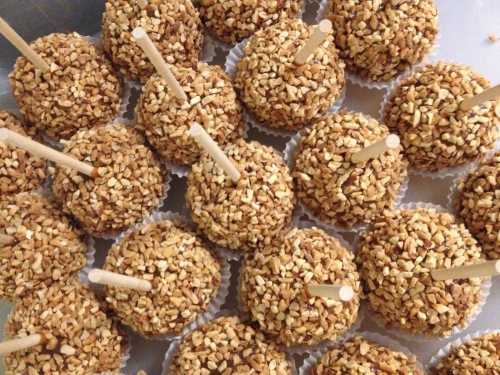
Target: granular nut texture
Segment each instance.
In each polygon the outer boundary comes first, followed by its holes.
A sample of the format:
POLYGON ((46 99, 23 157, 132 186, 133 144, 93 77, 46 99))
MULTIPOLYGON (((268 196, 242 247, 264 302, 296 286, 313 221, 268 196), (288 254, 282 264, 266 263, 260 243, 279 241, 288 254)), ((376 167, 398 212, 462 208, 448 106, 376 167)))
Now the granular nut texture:
POLYGON ((156 0, 140 1, 118 0, 106 0, 102 23, 103 42, 105 50, 123 75, 130 79, 146 82, 155 72, 155 68, 137 43, 133 40, 132 31, 138 27, 142 27, 146 32, 166 62, 173 65, 192 66, 196 65, 200 57, 203 42, 202 27, 198 12, 190 0, 156 0))
POLYGON ((447 213, 440 213, 433 209, 419 208, 414 209, 386 211, 374 222, 371 229, 361 235, 357 257, 359 270, 369 304, 376 315, 386 326, 403 330, 411 334, 423 335, 431 337, 447 337, 455 330, 465 328, 481 303, 481 286, 482 280, 478 278, 442 281, 435 281, 430 274, 431 269, 449 268, 482 262, 482 250, 463 224, 459 224, 453 216, 447 213))
POLYGON ((487 333, 479 337, 473 339, 461 345, 452 347, 451 351, 443 358, 439 362, 432 370, 432 375, 454 375, 473 374, 496 375, 500 374, 500 332, 495 332, 491 333, 487 333))
POLYGON ((162 78, 158 75, 154 75, 142 89, 136 112, 138 125, 144 132, 148 141, 167 162, 179 165, 189 165, 198 160, 201 154, 201 150, 194 139, 190 135, 189 131, 193 123, 197 123, 203 126, 210 136, 221 146, 241 137, 244 131, 244 124, 241 114, 241 106, 238 101, 230 80, 219 66, 210 66, 204 63, 199 63, 195 68, 171 67, 172 72, 188 97, 188 103, 184 103, 177 99, 162 78))
POLYGON ((295 200, 290 173, 282 158, 273 148, 254 142, 239 140, 224 147, 224 151, 242 175, 236 184, 205 152, 199 162, 193 165, 187 181, 186 201, 193 221, 207 238, 218 245, 235 250, 246 251, 271 243, 272 239, 280 235, 290 224, 295 204, 295 200))
POLYGON ((4 358, 6 375, 33 374, 65 374, 82 375, 106 373, 111 374, 117 374, 123 364, 126 340, 119 332, 115 324, 106 315, 93 293, 85 286, 73 280, 68 282, 57 284, 28 296, 17 303, 6 324, 6 336, 10 339, 36 334, 40 334, 42 338, 42 343, 27 350, 20 351, 9 354, 4 358))
MULTIPOLYGON (((10 195, 35 190, 41 187, 47 177, 46 168, 46 162, 19 148, 8 145, 0 141, 0 200, 10 195)), ((5 128, 26 136, 36 137, 36 133, 33 129, 26 126, 12 114, 6 111, 0 111, 0 128, 5 128)))
POLYGON ((465 223, 467 228, 478 240, 484 252, 489 258, 494 260, 500 258, 500 152, 497 152, 492 158, 481 163, 478 168, 465 177, 459 184, 458 188, 457 207, 459 216, 465 223))
POLYGON ((165 194, 165 178, 162 173, 161 166, 153 153, 145 146, 141 137, 136 131, 121 124, 114 124, 79 132, 65 143, 64 152, 92 165, 97 172, 95 177, 88 177, 76 171, 63 167, 55 167, 52 190, 62 205, 65 212, 74 216, 89 233, 98 236, 117 234, 143 219, 159 206, 165 194))
POLYGON ((291 131, 301 129, 327 112, 341 96, 345 87, 344 64, 339 58, 331 36, 318 48, 305 64, 299 65, 294 62, 296 53, 304 46, 314 32, 314 28, 297 19, 285 19, 270 27, 259 31, 248 41, 244 49, 245 56, 238 62, 234 83, 242 101, 259 121, 272 128, 291 131))
POLYGON ((233 44, 253 35, 258 30, 271 26, 283 18, 294 18, 299 15, 304 5, 304 0, 210 0, 201 0, 199 6, 200 16, 206 28, 220 40, 229 44, 233 44))
POLYGON ((147 292, 108 287, 106 300, 123 323, 145 336, 157 336, 180 333, 201 314, 205 313, 221 284, 221 272, 219 263, 196 236, 178 223, 167 220, 161 220, 141 227, 129 233, 111 247, 104 266, 105 270, 149 281, 152 285, 152 290, 147 292))
POLYGON ((438 13, 434 0, 330 0, 325 16, 332 21, 334 33, 335 43, 339 51, 340 56, 345 62, 349 71, 363 79, 379 82, 389 81, 421 61, 430 51, 436 42, 438 31, 438 13))
POLYGON ((336 375, 340 374, 359 375, 424 375, 424 373, 414 356, 398 351, 393 350, 389 348, 368 340, 361 336, 355 336, 342 344, 331 349, 323 355, 318 364, 312 368, 310 375, 336 375))
POLYGON ((240 291, 241 302, 244 309, 249 312, 251 319, 257 322, 262 330, 274 338, 278 343, 288 347, 299 345, 315 345, 327 340, 335 340, 343 335, 356 321, 360 304, 361 287, 353 255, 335 238, 330 236, 320 229, 314 227, 306 229, 293 229, 286 234, 282 240, 277 240, 270 246, 263 247, 247 257, 242 272, 240 291), (320 284, 352 286, 355 296, 351 301, 345 302, 310 295, 306 286, 320 284))
POLYGON ((171 364, 169 369, 172 374, 183 375, 204 375, 212 374, 235 375, 292 375, 292 365, 287 359, 285 353, 280 351, 276 345, 266 340, 264 336, 250 326, 241 322, 238 317, 221 317, 204 325, 184 338, 171 364))
POLYGON ((407 163, 402 156, 400 149, 393 149, 365 162, 357 163, 352 160, 353 154, 387 136, 389 132, 387 127, 373 119, 368 118, 360 113, 342 111, 324 117, 302 132, 299 144, 294 157, 294 166, 292 170, 297 198, 311 213, 324 222, 341 227, 348 228, 361 224, 371 222, 380 211, 393 208, 400 193, 401 186, 407 177, 407 163))
POLYGON ((492 150, 499 135, 498 128, 500 121, 500 102, 490 101, 474 107, 469 111, 460 110, 460 106, 465 98, 475 96, 490 87, 490 82, 467 67, 450 63, 438 62, 421 68, 398 84, 385 106, 383 122, 393 131, 397 132, 400 136, 405 155, 413 168, 428 172, 436 172, 448 168, 456 167, 475 160, 483 158, 488 151, 492 150))
POLYGON ((68 139, 80 129, 87 129, 107 123, 117 116, 120 108, 122 93, 122 82, 110 63, 101 51, 87 39, 76 33, 63 34, 57 33, 39 38, 30 45, 51 68, 46 74, 38 70, 24 57, 19 57, 9 77, 14 96, 21 112, 29 123, 34 127, 57 139, 68 139))
POLYGON ((25 192, 12 196, 0 201, 0 233, 12 237, 14 242, 0 246, 0 298, 5 298, 13 300, 57 282, 63 282, 81 270, 86 264, 87 247, 82 240, 82 233, 73 227, 69 221, 57 207, 55 203, 38 194, 25 192))

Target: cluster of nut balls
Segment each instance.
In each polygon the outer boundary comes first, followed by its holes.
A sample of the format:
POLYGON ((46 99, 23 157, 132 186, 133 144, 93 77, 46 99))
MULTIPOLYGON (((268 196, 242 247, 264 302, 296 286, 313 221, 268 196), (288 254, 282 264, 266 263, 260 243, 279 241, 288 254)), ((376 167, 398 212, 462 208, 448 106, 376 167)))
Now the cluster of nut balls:
MULTIPOLYGON (((170 340, 163 367, 167 375, 292 375, 297 372, 294 352, 305 353, 302 375, 365 374, 425 374, 415 354, 386 337, 358 331, 365 307, 371 319, 391 334, 430 341, 462 333, 478 315, 487 296, 488 277, 438 280, 433 271, 496 261, 500 256, 500 153, 493 154, 499 137, 500 100, 491 99, 469 107, 468 101, 492 87, 490 81, 469 67, 444 61, 422 64, 437 44, 438 12, 434 0, 323 0, 317 26, 301 20, 307 0, 105 0, 100 42, 75 32, 44 35, 28 46, 48 67, 42 70, 27 57, 19 57, 9 77, 18 111, 0 111, 0 127, 49 146, 53 155, 46 160, 0 132, 0 296, 16 304, 7 321, 4 364, 6 374, 120 374, 140 340, 170 340), (454 176, 449 210, 423 203, 401 204, 412 173, 431 177, 454 176), (379 119, 344 108, 347 81, 387 90, 379 119), (288 138, 283 152, 246 136, 261 132, 288 138), (143 28, 161 61, 152 61, 134 38, 134 29, 143 28), (213 154, 190 131, 195 123, 202 127, 219 153, 213 154), (211 62, 210 47, 227 55, 225 69, 211 62), (395 147, 382 147, 390 135, 401 140, 395 147), (172 81, 185 94, 183 99, 172 89, 172 81), (167 212, 182 204, 182 215, 167 212), (236 178, 227 172, 229 166, 238 173, 236 178), (60 159, 69 157, 73 163, 61 164, 60 159), (95 258, 104 259, 99 270, 95 258)), ((432 361, 429 370, 436 374, 500 374, 500 333, 490 331, 451 344, 432 361)))

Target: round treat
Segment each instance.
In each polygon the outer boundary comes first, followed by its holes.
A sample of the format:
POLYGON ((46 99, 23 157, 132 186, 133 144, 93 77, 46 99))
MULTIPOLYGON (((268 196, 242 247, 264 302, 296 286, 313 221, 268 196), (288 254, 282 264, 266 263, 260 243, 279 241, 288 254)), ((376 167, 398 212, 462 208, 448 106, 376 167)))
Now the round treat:
POLYGON ((361 336, 355 336, 342 344, 335 347, 324 354, 317 365, 310 371, 309 375, 330 375, 339 374, 362 375, 425 375, 417 362, 415 356, 392 350, 386 347, 365 339, 361 336))
POLYGON ((389 133, 387 127, 359 113, 341 111, 341 113, 331 114, 321 119, 303 132, 297 149, 292 173, 295 184, 297 198, 311 213, 326 223, 346 228, 350 228, 356 225, 370 222, 382 209, 390 209, 394 207, 402 184, 407 176, 407 163, 403 158, 399 149, 387 151, 377 157, 366 162, 356 163, 352 161, 353 154, 370 145, 386 137, 389 133))
POLYGON ((64 211, 74 216, 88 232, 97 236, 112 235, 122 231, 141 220, 159 206, 165 194, 165 178, 162 173, 160 164, 151 151, 143 144, 143 140, 136 131, 120 124, 115 124, 78 132, 65 144, 64 152, 96 167, 97 177, 88 177, 66 167, 56 167, 52 188, 55 195, 62 203, 64 211))
POLYGON ((485 334, 461 345, 453 347, 451 351, 434 367, 432 374, 437 375, 454 375, 475 374, 494 375, 499 373, 500 369, 500 332, 494 332, 485 334))
POLYGON ((242 323, 237 317, 221 317, 204 325, 184 338, 169 368, 170 373, 180 375, 203 374, 222 374, 226 375, 253 374, 284 375, 292 375, 292 365, 287 360, 285 353, 281 352, 275 344, 267 341, 261 333, 255 330, 250 326, 242 323))
MULTIPOLYGON (((41 187, 46 177, 46 163, 42 160, 19 148, 10 146, 0 141, 0 199, 4 199, 8 195, 35 190, 41 187)), ((6 128, 23 135, 36 136, 36 132, 27 127, 12 114, 6 111, 0 110, 0 128, 6 128)))
POLYGON ((500 103, 492 101, 474 107, 469 111, 462 111, 459 106, 464 99, 478 94, 490 86, 490 82, 467 67, 448 63, 438 62, 439 63, 424 66, 398 84, 384 108, 384 123, 400 135, 405 154, 412 167, 422 171, 435 172, 446 168, 459 166, 465 163, 481 158, 494 147, 498 134, 497 126, 500 120, 500 103))
POLYGON ((58 281, 63 282, 83 268, 86 263, 87 248, 83 241, 83 234, 72 226, 69 221, 58 209, 54 203, 41 195, 34 193, 21 193, 0 201, 0 233, 13 237, 14 243, 0 246, 0 298, 14 299, 58 281))
POLYGON ((242 40, 250 36, 260 29, 273 25, 281 19, 286 17, 293 18, 299 15, 304 5, 304 0, 283 0, 279 1, 271 0, 258 1, 254 0, 201 0, 199 7, 200 13, 202 20, 209 31, 222 41, 229 44, 233 44, 242 40))
POLYGON ((224 151, 242 175, 235 185, 229 176, 205 153, 199 161, 194 164, 188 177, 186 199, 193 220, 204 235, 216 244, 235 250, 245 250, 254 249, 270 243, 273 238, 279 235, 290 224, 295 203, 291 177, 287 167, 279 154, 273 148, 254 142, 239 140, 235 143, 227 145, 224 151))
POLYGON ((256 32, 244 49, 245 55, 238 63, 234 84, 242 100, 259 121, 272 128, 283 130, 296 130, 302 128, 328 111, 340 97, 345 87, 344 64, 338 57, 336 49, 330 36, 319 48, 317 48, 306 64, 299 65, 294 62, 296 53, 302 48, 312 35, 314 28, 297 19, 284 19, 273 26, 256 32))
POLYGON ((230 80, 219 66, 210 66, 204 63, 199 63, 195 69, 171 66, 172 72, 188 96, 189 106, 178 100, 168 88, 165 81, 158 75, 152 76, 143 88, 136 111, 138 124, 144 131, 148 141, 168 162, 181 165, 189 165, 199 159, 201 150, 189 134, 190 129, 193 123, 200 123, 219 145, 227 144, 242 136, 244 129, 244 125, 241 115, 241 108, 230 80))
POLYGON ((4 356, 6 375, 25 374, 70 374, 79 375, 109 373, 115 373, 122 367, 126 343, 124 337, 119 333, 115 324, 106 315, 93 293, 87 287, 73 280, 59 284, 55 284, 49 288, 41 290, 24 298, 17 303, 6 325, 6 334, 8 339, 12 339, 35 334, 40 334, 43 338, 43 343, 29 349, 12 353, 4 356))
POLYGON ((369 304, 376 314, 387 326, 401 329, 409 333, 435 337, 449 336, 454 330, 465 328, 482 301, 481 294, 481 279, 477 278, 442 281, 435 281, 430 274, 431 270, 478 263, 482 261, 481 249, 463 224, 458 224, 453 216, 447 213, 438 213, 433 209, 419 208, 417 209, 386 211, 375 221, 371 229, 363 234, 360 239, 357 259, 369 304))
POLYGON ((141 227, 129 233, 111 248, 105 262, 104 269, 113 272, 146 280, 152 284, 152 291, 142 292, 121 288, 107 288, 107 301, 123 323, 145 336, 157 336, 171 334, 178 334, 201 314, 205 312, 221 284, 221 276, 220 265, 197 237, 177 223, 167 220, 162 220, 141 227))
POLYGON ((353 255, 337 240, 316 227, 306 229, 293 229, 285 235, 283 239, 261 249, 247 258, 242 272, 240 297, 245 310, 249 311, 251 318, 258 322, 263 331, 275 337, 278 343, 286 346, 305 345, 316 345, 325 340, 334 340, 345 333, 357 319, 359 307, 360 283, 353 255), (355 296, 349 303, 310 295, 306 285, 325 284, 351 286, 355 292, 355 296))
POLYGON ((144 82, 155 73, 155 69, 142 50, 132 37, 132 31, 137 27, 143 27, 167 63, 185 66, 195 66, 199 59, 202 50, 203 36, 201 30, 202 25, 198 12, 190 0, 154 0, 140 1, 118 0, 106 0, 102 24, 102 36, 105 51, 109 54, 113 62, 126 77, 144 82))
POLYGON ((458 210, 458 214, 464 221, 470 232, 477 238, 481 245, 483 250, 490 259, 496 259, 500 258, 500 152, 497 152, 491 159, 481 163, 477 169, 469 174, 465 179, 461 181, 458 187, 458 198, 457 202, 458 210))
POLYGON ((50 66, 50 71, 42 74, 24 57, 18 58, 13 70, 9 76, 14 96, 21 112, 32 126, 45 132, 50 136, 57 138, 68 139, 80 129, 87 129, 107 123, 118 114, 121 102, 122 84, 120 79, 107 59, 89 40, 76 33, 65 34, 58 33, 39 38, 30 45, 50 66))
POLYGON ((397 0, 359 0, 355 1, 329 0, 325 16, 332 21, 334 30, 335 42, 341 57, 346 63, 348 70, 362 78, 372 81, 389 81, 407 69, 423 60, 424 56, 433 48, 438 32, 438 14, 434 0, 403 1, 397 0))

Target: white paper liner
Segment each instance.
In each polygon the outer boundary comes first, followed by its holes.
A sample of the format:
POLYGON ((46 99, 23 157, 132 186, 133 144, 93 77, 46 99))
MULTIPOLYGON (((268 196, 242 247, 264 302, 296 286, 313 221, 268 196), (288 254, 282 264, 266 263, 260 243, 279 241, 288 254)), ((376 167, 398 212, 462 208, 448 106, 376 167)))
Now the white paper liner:
MULTIPOLYGON (((398 342, 389 337, 373 332, 362 331, 355 333, 332 345, 326 345, 318 350, 312 351, 308 354, 310 355, 304 359, 304 363, 299 369, 298 375, 309 375, 310 371, 317 365, 320 360, 329 350, 342 345, 351 338, 356 335, 359 335, 370 341, 382 346, 386 347, 394 351, 405 353, 409 357, 417 357, 410 350, 398 342)), ((425 373, 423 365, 417 360, 417 367, 425 373)))
MULTIPOLYGON (((275 128, 268 126, 263 122, 258 121, 252 112, 247 107, 243 102, 243 110, 245 122, 249 124, 253 127, 266 134, 277 137, 290 137, 297 133, 301 129, 292 130, 275 128)), ((229 52, 226 59, 225 66, 225 73, 232 79, 234 79, 237 69, 237 65, 239 62, 245 55, 244 49, 249 40, 249 37, 234 46, 229 52)), ((346 96, 347 85, 345 85, 336 101, 332 105, 326 112, 325 114, 337 112, 342 106, 346 96)), ((302 128, 305 128, 309 125, 306 125, 302 128)))
MULTIPOLYGON (((162 370, 161 375, 167 375, 171 374, 169 371, 171 365, 174 360, 180 346, 182 339, 176 339, 171 342, 167 351, 166 351, 164 360, 162 366, 162 370)), ((298 375, 295 361, 291 354, 284 351, 284 352, 291 367, 291 371, 292 375, 298 375)), ((212 319, 216 319, 225 316, 235 316, 239 317, 238 312, 233 310, 225 310, 220 312, 212 319)), ((269 338, 266 337, 266 340, 269 341, 269 338)), ((283 348, 279 348, 279 349, 283 351, 283 348)), ((242 323, 245 323, 244 319, 242 323)))
MULTIPOLYGON (((375 81, 365 78, 363 78, 356 74, 349 72, 346 68, 346 78, 352 83, 358 86, 370 89, 384 90, 387 91, 400 76, 405 74, 413 69, 415 67, 410 67, 402 72, 396 77, 388 81, 375 81)), ((438 27, 438 31, 433 45, 431 48, 423 58, 421 62, 416 65, 427 63, 437 56, 441 40, 441 31, 438 27)), ((318 23, 324 19, 327 9, 327 7, 331 0, 314 0, 319 2, 319 6, 316 17, 316 23, 318 23)))
MULTIPOLYGON (((435 64, 441 62, 465 66, 464 64, 457 63, 451 60, 445 61, 441 60, 435 61, 425 61, 416 65, 401 75, 391 82, 384 95, 379 110, 379 121, 384 124, 384 116, 385 110, 396 89, 401 83, 404 80, 422 69, 429 64, 435 64)), ((475 160, 471 160, 461 165, 447 168, 434 172, 430 172, 417 169, 409 165, 409 174, 435 179, 445 179, 450 177, 454 177, 458 175, 463 175, 469 172, 476 167, 481 160, 477 159, 475 160)), ((500 137, 499 137, 492 150, 488 151, 483 157, 483 159, 489 159, 496 151, 500 150, 500 137)), ((500 135, 500 124, 496 126, 500 135)))
MULTIPOLYGON (((231 278, 231 273, 230 266, 227 260, 218 253, 218 251, 204 241, 203 242, 220 264, 221 280, 220 286, 207 307, 205 312, 201 313, 179 333, 175 333, 158 336, 146 336, 139 332, 136 333, 146 339, 153 340, 175 340, 183 337, 203 324, 213 319, 216 314, 218 314, 225 302, 228 294, 231 278)), ((182 215, 172 212, 161 212, 157 211, 146 218, 140 223, 133 226, 126 231, 120 234, 114 241, 112 246, 119 244, 130 234, 138 231, 145 226, 156 222, 168 220, 175 222, 180 222, 188 228, 192 228, 190 224, 182 215)))
POLYGON ((430 359, 427 368, 428 373, 431 373, 432 369, 454 349, 458 347, 482 336, 488 334, 500 334, 500 330, 496 329, 497 330, 486 330, 480 331, 460 337, 453 341, 449 343, 438 351, 438 353, 430 359))
MULTIPOLYGON (((451 333, 447 336, 439 337, 429 336, 421 334, 415 334, 396 327, 387 327, 384 321, 380 318, 379 313, 373 311, 367 303, 364 308, 367 309, 366 315, 369 316, 369 320, 375 323, 379 328, 392 335, 400 339, 412 342, 426 343, 447 340, 459 334, 469 327, 477 318, 480 315, 489 295, 492 284, 491 279, 487 279, 481 283, 479 294, 479 300, 474 311, 470 315, 464 327, 457 327, 453 328, 451 333)), ((406 203, 397 208, 400 210, 408 210, 420 208, 433 209, 437 212, 444 213, 450 213, 446 208, 432 203, 422 202, 409 202, 411 203, 406 203)), ((359 239, 358 236, 356 243, 359 239)))
MULTIPOLYGON (((289 347, 282 347, 283 350, 290 355, 299 355, 331 345, 332 345, 342 340, 346 337, 350 337, 360 329, 361 325, 365 318, 364 309, 361 308, 362 302, 360 298, 357 320, 344 333, 338 336, 336 340, 325 340, 320 343, 313 345, 297 345, 289 347)), ((344 248, 353 253, 351 245, 338 233, 322 225, 306 220, 297 219, 293 227, 302 228, 307 228, 316 227, 323 230, 330 236, 338 240, 344 248)), ((238 309, 241 315, 244 319, 252 321, 252 319, 249 313, 245 308, 245 305, 242 300, 241 293, 242 275, 244 267, 244 261, 243 259, 238 271, 236 283, 236 299, 239 307, 238 309)))
MULTIPOLYGON (((338 233, 358 233, 366 229, 369 225, 369 223, 358 224, 351 227, 343 227, 325 222, 321 220, 309 209, 300 201, 296 204, 301 211, 301 215, 305 215, 309 220, 314 222, 317 225, 338 233)), ((294 168, 295 156, 300 140, 301 135, 300 132, 293 136, 285 146, 284 154, 284 158, 291 172, 294 168)), ((399 193, 395 200, 394 207, 398 208, 406 195, 409 185, 409 177, 407 176, 400 185, 399 193)))

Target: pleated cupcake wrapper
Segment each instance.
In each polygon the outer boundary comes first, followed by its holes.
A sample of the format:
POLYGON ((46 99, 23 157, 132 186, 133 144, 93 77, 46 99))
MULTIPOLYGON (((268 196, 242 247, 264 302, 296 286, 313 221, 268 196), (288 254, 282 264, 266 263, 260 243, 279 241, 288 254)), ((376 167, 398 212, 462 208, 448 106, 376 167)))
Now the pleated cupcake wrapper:
MULTIPOLYGON (((227 260, 219 254, 219 252, 210 245, 203 241, 204 245, 208 248, 219 263, 221 267, 221 283, 216 293, 207 307, 205 312, 201 313, 179 333, 175 333, 157 336, 146 336, 137 331, 136 333, 146 339, 163 341, 168 340, 176 340, 181 338, 201 325, 213 319, 218 314, 226 300, 229 290, 231 278, 231 273, 230 266, 227 260)), ((137 231, 146 226, 158 222, 168 220, 181 223, 191 230, 191 224, 182 215, 172 212, 162 212, 158 211, 146 218, 140 223, 135 225, 119 235, 114 241, 113 246, 117 245, 123 241, 130 234, 137 231)))
MULTIPOLYGON (((246 105, 243 102, 244 112, 243 110, 245 122, 249 124, 252 127, 268 135, 276 137, 290 137, 296 134, 301 129, 291 130, 268 127, 265 122, 260 122, 246 105)), ((250 39, 246 39, 238 43, 230 50, 225 63, 225 72, 230 78, 234 80, 237 70, 237 65, 239 62, 245 55, 244 49, 249 40, 250 39)), ((325 114, 337 112, 342 106, 346 96, 346 87, 344 87, 339 97, 325 114)))
MULTIPOLYGON (((178 375, 176 374, 172 374, 169 370, 172 364, 179 349, 182 339, 176 339, 171 342, 169 347, 165 355, 164 360, 162 366, 162 370, 161 375, 178 375)), ((236 310, 232 309, 219 311, 217 314, 215 314, 212 320, 225 316, 236 316, 241 318, 243 323, 247 323, 244 318, 242 318, 240 313, 236 310)), ((294 358, 290 354, 285 352, 285 354, 290 365, 292 370, 292 375, 298 375, 298 373, 295 362, 294 358)), ((267 343, 271 340, 266 337, 267 343)))
MULTIPOLYGON (((398 78, 391 82, 384 95, 379 110, 380 123, 384 123, 384 117, 385 109, 388 105, 397 87, 406 79, 425 67, 427 65, 431 63, 435 64, 440 62, 465 66, 467 65, 463 64, 457 63, 451 60, 438 60, 430 62, 431 61, 422 62, 418 64, 398 77, 398 78)), ((414 168, 410 164, 409 173, 415 175, 435 179, 443 179, 463 175, 469 172, 476 167, 480 160, 471 160, 461 165, 447 168, 434 172, 425 171, 414 168)), ((496 151, 500 150, 500 137, 495 144, 492 150, 489 151, 485 154, 484 159, 491 157, 496 151)), ((497 130, 500 134, 500 125, 497 125, 497 130)))
MULTIPOLYGON (((310 375, 311 370, 316 366, 324 355, 331 349, 342 346, 347 341, 357 334, 372 342, 390 349, 394 351, 405 353, 409 357, 417 357, 410 350, 390 337, 384 336, 374 332, 362 331, 360 332, 356 332, 332 345, 326 345, 318 350, 315 350, 308 353, 309 355, 304 361, 303 365, 299 369, 298 375, 310 375)), ((424 374, 424 367, 421 363, 417 361, 417 366, 424 374)))
POLYGON ((451 351, 460 346, 468 343, 484 335, 489 334, 500 334, 500 330, 496 329, 492 330, 484 330, 480 331, 460 337, 453 341, 449 343, 438 351, 438 353, 430 359, 427 368, 427 372, 430 374, 433 368, 439 364, 451 351))
MULTIPOLYGON (((314 345, 297 345, 289 347, 281 346, 281 349, 291 356, 306 354, 324 347, 332 345, 341 341, 345 336, 350 337, 359 330, 365 317, 364 311, 361 307, 362 304, 360 299, 360 306, 357 318, 353 325, 342 334, 338 336, 335 340, 326 340, 314 345)), ((298 228, 306 228, 317 227, 325 231, 330 236, 338 240, 346 249, 352 253, 352 247, 340 234, 313 222, 299 219, 294 226, 298 228)), ((242 261, 238 271, 236 286, 236 298, 238 303, 240 314, 244 319, 251 321, 252 319, 250 314, 246 309, 241 294, 242 277, 245 260, 242 261)), ((272 339, 272 335, 268 337, 272 339)))
MULTIPOLYGON (((396 327, 388 327, 378 313, 374 312, 370 307, 363 307, 369 310, 365 314, 370 317, 369 319, 375 323, 378 327, 384 330, 388 333, 400 339, 420 343, 425 343, 448 340, 461 333, 471 325, 477 318, 480 315, 490 293, 491 285, 492 287, 491 279, 486 279, 481 283, 479 294, 480 299, 474 311, 470 314, 464 327, 455 327, 449 335, 441 337, 429 336, 421 334, 415 334, 396 327)), ((442 213, 450 213, 446 208, 432 203, 422 202, 412 202, 401 205, 398 209, 403 210, 411 210, 420 208, 433 209, 437 212, 442 213)))
MULTIPOLYGON (((350 227, 343 227, 325 222, 320 219, 308 208, 301 202, 299 200, 298 206, 301 211, 301 215, 305 215, 308 219, 317 225, 337 233, 359 233, 365 230, 370 225, 366 223, 360 224, 350 227)), ((291 138, 286 145, 283 153, 285 161, 292 172, 294 167, 295 157, 300 141, 301 136, 300 132, 291 138)), ((397 209, 401 204, 407 192, 409 184, 409 177, 407 176, 403 181, 400 186, 399 194, 396 198, 394 205, 397 209)))
MULTIPOLYGON (((375 81, 365 78, 363 78, 356 74, 350 72, 346 70, 347 79, 352 83, 358 86, 370 89, 385 90, 385 91, 389 90, 399 78, 413 69, 413 67, 409 67, 406 71, 402 72, 396 77, 388 81, 375 81)), ((418 63, 418 65, 422 63, 427 63, 436 58, 440 46, 442 33, 438 27, 436 38, 432 47, 423 58, 422 62, 418 63)), ((319 2, 319 6, 316 17, 316 23, 318 23, 325 18, 328 6, 331 0, 314 0, 319 2)))

